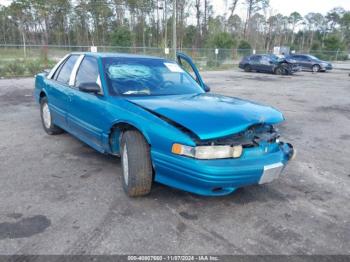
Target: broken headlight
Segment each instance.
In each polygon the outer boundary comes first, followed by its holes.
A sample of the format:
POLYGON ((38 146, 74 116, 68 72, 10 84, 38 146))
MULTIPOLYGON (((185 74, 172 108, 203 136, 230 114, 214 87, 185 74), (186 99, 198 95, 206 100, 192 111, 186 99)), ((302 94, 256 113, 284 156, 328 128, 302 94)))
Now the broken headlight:
POLYGON ((233 158, 237 158, 241 156, 243 150, 242 145, 231 146, 227 145, 219 145, 199 146, 193 147, 175 143, 172 147, 172 153, 179 155, 187 156, 190 157, 198 159, 216 159, 233 158))

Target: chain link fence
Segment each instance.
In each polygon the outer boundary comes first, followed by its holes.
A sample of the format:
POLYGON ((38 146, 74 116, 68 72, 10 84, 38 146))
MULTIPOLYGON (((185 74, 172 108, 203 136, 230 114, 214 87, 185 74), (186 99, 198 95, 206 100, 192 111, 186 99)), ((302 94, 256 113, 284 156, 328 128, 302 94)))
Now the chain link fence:
MULTIPOLYGON (((32 76, 44 69, 50 68, 65 55, 71 52, 86 52, 91 50, 91 46, 84 46, 32 45, 0 45, 0 77, 27 76, 32 76)), ((183 52, 192 57, 197 66, 202 70, 216 70, 229 69, 237 66, 242 57, 253 54, 265 54, 267 50, 237 49, 220 49, 198 48, 184 48, 177 51, 183 52)), ((173 53, 171 49, 166 53, 164 48, 146 47, 128 47, 106 46, 96 46, 98 52, 112 52, 138 54, 148 55, 162 57, 170 59, 174 57, 173 53)), ((328 61, 345 60, 350 59, 349 52, 339 51, 310 51, 311 54, 328 61)), ((309 53, 305 51, 299 51, 298 53, 309 53)))

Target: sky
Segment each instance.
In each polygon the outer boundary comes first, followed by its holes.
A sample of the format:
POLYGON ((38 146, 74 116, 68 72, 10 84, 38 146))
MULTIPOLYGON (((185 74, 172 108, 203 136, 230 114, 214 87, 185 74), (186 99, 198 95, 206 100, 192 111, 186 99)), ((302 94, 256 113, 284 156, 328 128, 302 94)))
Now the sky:
MULTIPOLYGON (((336 7, 342 7, 346 10, 350 10, 350 0, 270 0, 270 6, 273 10, 273 14, 281 13, 282 15, 289 16, 292 12, 297 11, 303 16, 310 12, 320 13, 324 15, 330 10, 336 7)), ((215 13, 218 14, 222 13, 226 8, 226 2, 228 6, 232 0, 213 0, 215 13)), ((244 17, 246 12, 246 7, 242 4, 245 0, 240 0, 241 4, 237 8, 237 12, 240 16, 244 17)))
MULTIPOLYGON (((284 15, 289 15, 291 12, 296 11, 300 13, 303 16, 310 12, 318 12, 324 15, 330 10, 335 7, 342 7, 347 10, 350 10, 350 0, 270 0, 270 5, 273 10, 273 14, 280 13, 284 15)), ((227 8, 232 1, 233 0, 211 0, 214 7, 214 11, 216 15, 221 15, 225 12, 229 12, 227 8)), ((245 14, 245 9, 244 4, 239 4, 237 8, 237 13, 244 18, 245 14)), ((12 0, 0 0, 0 4, 4 5, 8 5, 12 0)), ((245 0, 240 0, 241 3, 245 0)))

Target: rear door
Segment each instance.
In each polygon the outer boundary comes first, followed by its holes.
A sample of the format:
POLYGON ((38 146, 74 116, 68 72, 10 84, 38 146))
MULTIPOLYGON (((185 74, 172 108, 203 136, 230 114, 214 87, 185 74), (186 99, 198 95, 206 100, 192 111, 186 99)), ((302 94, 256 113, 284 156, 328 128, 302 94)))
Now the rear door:
POLYGON ((47 83, 48 99, 50 110, 52 114, 54 123, 63 128, 65 128, 67 124, 66 117, 67 112, 67 108, 69 104, 69 94, 68 96, 70 90, 69 85, 70 77, 74 66, 78 59, 79 55, 71 55, 64 61, 60 65, 51 77, 51 79, 48 79, 47 83))
POLYGON ((202 87, 204 91, 208 92, 210 90, 209 88, 204 82, 199 72, 199 71, 190 57, 182 53, 178 52, 177 55, 177 61, 180 66, 188 73, 189 73, 196 82, 202 87))

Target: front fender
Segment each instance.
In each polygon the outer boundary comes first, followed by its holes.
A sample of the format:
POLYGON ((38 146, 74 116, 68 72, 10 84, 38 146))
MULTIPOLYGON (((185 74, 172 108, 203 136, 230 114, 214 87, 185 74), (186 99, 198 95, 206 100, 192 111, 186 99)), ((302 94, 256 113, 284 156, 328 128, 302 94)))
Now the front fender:
POLYGON ((41 74, 37 74, 35 78, 34 98, 37 103, 40 103, 40 95, 43 91, 47 97, 46 83, 45 78, 46 80, 46 74, 44 73, 39 73, 41 74))
MULTIPOLYGON (((110 137, 113 133, 113 128, 119 124, 127 124, 132 126, 141 132, 152 148, 152 150, 163 152, 170 152, 173 143, 180 143, 192 146, 196 144, 190 137, 190 136, 174 126, 148 111, 134 104, 124 100, 120 99, 117 103, 120 106, 114 107, 109 109, 115 117, 110 123, 109 129, 106 132, 104 139, 106 144, 112 152, 117 153, 119 152, 119 144, 110 146, 110 137)), ((117 137, 112 138, 116 144, 117 141, 117 137)), ((120 134, 116 134, 118 137, 120 134)))

